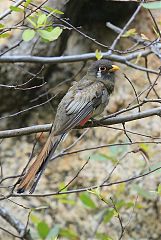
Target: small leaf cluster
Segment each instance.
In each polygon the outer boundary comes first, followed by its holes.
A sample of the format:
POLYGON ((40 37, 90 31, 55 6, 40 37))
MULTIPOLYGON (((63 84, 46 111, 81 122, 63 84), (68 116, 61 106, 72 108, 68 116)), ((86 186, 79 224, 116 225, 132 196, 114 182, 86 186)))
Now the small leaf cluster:
POLYGON ((64 237, 67 239, 75 240, 79 239, 77 232, 75 232, 75 230, 70 227, 69 228, 65 227, 62 227, 62 226, 58 224, 54 224, 54 226, 50 227, 47 222, 38 217, 37 215, 32 213, 30 216, 30 222, 32 222, 35 227, 35 230, 33 231, 31 231, 32 236, 34 239, 49 240, 56 240, 60 237, 64 237))
POLYGON ((43 40, 48 42, 56 40, 61 34, 63 30, 58 26, 57 27, 53 27, 53 24, 50 18, 54 12, 55 13, 63 14, 63 12, 59 11, 59 10, 46 7, 47 9, 51 11, 49 14, 46 14, 41 12, 37 14, 37 13, 33 16, 29 16, 27 19, 27 20, 30 25, 30 27, 24 30, 23 35, 22 33, 22 38, 24 41, 28 41, 32 40, 35 36, 36 34, 43 39, 43 40))
MULTIPOLYGON (((61 11, 47 6, 45 8, 44 6, 44 11, 39 11, 35 13, 31 13, 26 19, 27 23, 23 24, 21 27, 25 28, 25 29, 22 34, 22 39, 27 42, 31 40, 36 36, 40 37, 43 41, 50 42, 56 40, 61 34, 63 30, 58 26, 54 27, 53 20, 52 21, 53 14, 65 14, 61 11)), ((25 15, 29 7, 27 7, 31 4, 32 0, 26 0, 23 5, 24 6, 10 6, 11 13, 13 12, 23 14, 25 15)), ((1 30, 0 38, 6 38, 10 37, 10 33, 6 32, 4 32, 6 26, 2 23, 0 23, 0 32, 1 30)))

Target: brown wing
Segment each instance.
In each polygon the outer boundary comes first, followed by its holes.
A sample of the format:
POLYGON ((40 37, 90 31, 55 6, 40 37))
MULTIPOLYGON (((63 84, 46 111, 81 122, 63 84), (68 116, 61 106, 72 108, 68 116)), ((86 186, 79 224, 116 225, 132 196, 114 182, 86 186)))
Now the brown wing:
POLYGON ((55 135, 58 135, 64 133, 78 125, 79 125, 80 122, 93 113, 93 112, 102 102, 102 96, 105 90, 105 89, 104 85, 100 82, 92 82, 90 85, 82 87, 74 85, 63 98, 58 107, 57 113, 54 124, 54 131, 55 135))

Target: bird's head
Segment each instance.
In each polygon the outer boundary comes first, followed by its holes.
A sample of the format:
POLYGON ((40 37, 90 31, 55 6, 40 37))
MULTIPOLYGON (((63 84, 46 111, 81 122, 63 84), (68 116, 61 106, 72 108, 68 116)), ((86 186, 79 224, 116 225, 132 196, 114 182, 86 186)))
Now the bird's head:
POLYGON ((106 59, 100 59, 102 60, 98 60, 92 63, 90 67, 88 69, 88 76, 90 76, 94 78, 99 81, 103 82, 105 85, 109 85, 110 84, 114 85, 115 78, 114 77, 115 72, 120 69, 118 66, 112 64, 112 62, 106 59))

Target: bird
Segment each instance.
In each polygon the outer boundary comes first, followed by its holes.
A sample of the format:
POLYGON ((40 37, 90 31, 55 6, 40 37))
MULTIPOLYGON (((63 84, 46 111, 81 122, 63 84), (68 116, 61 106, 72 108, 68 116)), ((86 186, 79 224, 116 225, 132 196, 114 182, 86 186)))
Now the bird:
POLYGON ((18 179, 17 184, 17 193, 22 193, 28 190, 31 195, 34 192, 37 185, 41 176, 45 169, 48 163, 52 157, 58 145, 64 137, 69 131, 77 126, 84 126, 87 121, 92 118, 99 115, 103 112, 109 101, 109 98, 114 89, 115 81, 115 72, 120 69, 118 66, 113 64, 110 60, 105 59, 101 59, 93 62, 89 67, 86 74, 82 79, 78 81, 74 81, 72 85, 67 92, 60 102, 58 106, 55 118, 48 138, 46 142, 37 156, 35 160, 26 172, 18 179))

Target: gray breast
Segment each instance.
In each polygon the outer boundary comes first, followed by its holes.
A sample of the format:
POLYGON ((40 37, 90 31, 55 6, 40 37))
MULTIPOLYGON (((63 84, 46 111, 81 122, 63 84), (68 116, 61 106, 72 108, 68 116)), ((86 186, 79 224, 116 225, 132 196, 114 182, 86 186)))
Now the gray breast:
POLYGON ((103 92, 101 100, 101 104, 97 107, 93 113, 92 117, 93 116, 94 117, 102 113, 107 105, 109 101, 109 97, 108 93, 106 89, 104 89, 103 92))

